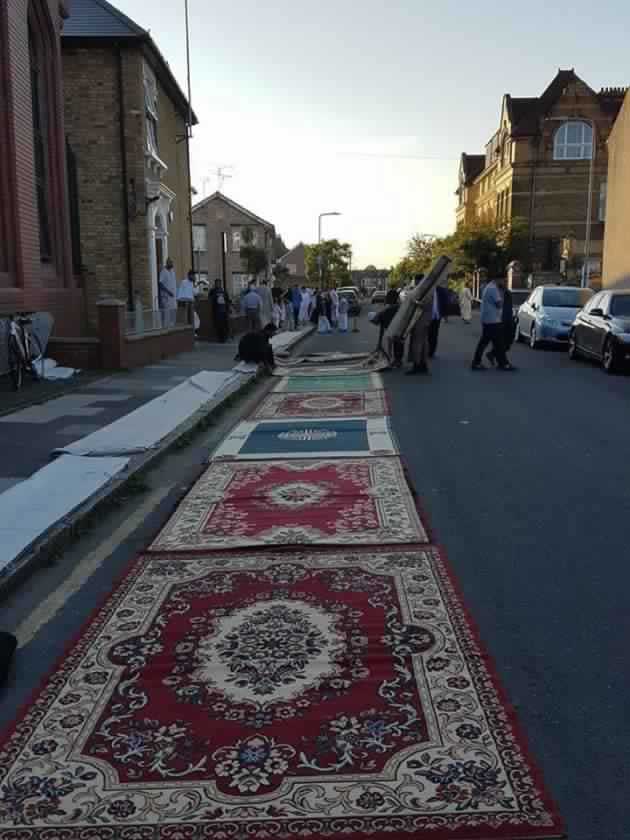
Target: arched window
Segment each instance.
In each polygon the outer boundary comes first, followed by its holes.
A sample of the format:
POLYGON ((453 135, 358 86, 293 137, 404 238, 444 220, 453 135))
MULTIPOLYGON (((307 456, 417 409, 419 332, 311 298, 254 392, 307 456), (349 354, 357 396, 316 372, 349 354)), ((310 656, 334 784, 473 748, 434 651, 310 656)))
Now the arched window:
POLYGON ((554 160, 590 160, 593 153, 593 130, 590 124, 580 121, 570 121, 563 124, 556 133, 554 141, 554 160))
POLYGON ((31 21, 29 25, 29 50, 31 93, 35 182, 39 227, 40 257, 42 261, 50 261, 52 257, 52 243, 50 219, 49 175, 50 167, 49 130, 49 103, 45 56, 45 43, 31 21))

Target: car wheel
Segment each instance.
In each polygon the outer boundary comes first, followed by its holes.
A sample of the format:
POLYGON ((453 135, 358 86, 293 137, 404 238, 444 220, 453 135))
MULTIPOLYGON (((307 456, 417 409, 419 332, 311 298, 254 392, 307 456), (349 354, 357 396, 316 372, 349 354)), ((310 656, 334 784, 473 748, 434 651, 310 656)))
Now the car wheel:
POLYGON ((618 372, 619 366, 617 350, 613 339, 609 337, 605 343, 602 358, 602 364, 605 371, 610 374, 614 374, 618 372))
POLYGON ((579 360, 580 356, 575 334, 573 330, 569 335, 568 353, 569 359, 574 360, 579 360))
POLYGON ((529 338, 529 345, 531 349, 538 349, 539 345, 539 342, 537 338, 535 326, 532 325, 529 338))

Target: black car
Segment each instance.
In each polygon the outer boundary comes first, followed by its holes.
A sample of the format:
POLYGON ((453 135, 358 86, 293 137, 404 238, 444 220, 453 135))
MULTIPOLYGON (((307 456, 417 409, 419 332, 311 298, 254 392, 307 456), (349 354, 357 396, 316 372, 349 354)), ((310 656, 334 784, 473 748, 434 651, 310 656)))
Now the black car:
POLYGON ((603 291, 596 294, 578 314, 574 321, 569 334, 569 356, 573 359, 584 356, 599 360, 607 372, 613 373, 628 365, 630 361, 630 290, 626 291, 603 291))

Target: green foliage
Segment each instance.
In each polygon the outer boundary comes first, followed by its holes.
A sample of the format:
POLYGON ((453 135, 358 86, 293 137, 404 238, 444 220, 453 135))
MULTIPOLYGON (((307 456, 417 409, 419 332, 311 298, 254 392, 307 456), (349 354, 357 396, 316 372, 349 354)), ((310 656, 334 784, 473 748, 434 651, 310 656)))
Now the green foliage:
POLYGON ((311 285, 319 285, 321 267, 321 288, 328 288, 350 284, 349 264, 351 257, 351 246, 347 243, 341 243, 336 239, 322 241, 320 244, 305 245, 305 263, 307 277, 311 285))
POLYGON ((242 229, 241 240, 244 244, 240 247, 240 257, 246 263, 247 273, 256 277, 262 272, 266 270, 268 263, 267 255, 265 250, 254 245, 254 236, 253 231, 248 226, 242 229))
POLYGON ((451 276, 454 286, 460 281, 478 268, 486 268, 490 276, 504 276, 509 262, 515 259, 526 260, 527 250, 527 223, 520 219, 514 219, 511 223, 497 224, 478 222, 458 228, 453 234, 440 238, 429 238, 418 235, 413 236, 407 246, 407 254, 390 272, 390 282, 400 283, 403 277, 410 281, 414 274, 426 271, 439 255, 444 254, 450 256, 453 261, 451 276))

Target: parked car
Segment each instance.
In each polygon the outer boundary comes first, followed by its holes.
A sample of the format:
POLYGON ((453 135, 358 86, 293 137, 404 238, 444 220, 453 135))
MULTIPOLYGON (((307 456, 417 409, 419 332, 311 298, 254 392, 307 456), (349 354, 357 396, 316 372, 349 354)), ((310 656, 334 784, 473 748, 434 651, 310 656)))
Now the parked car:
POLYGON ((353 292, 360 301, 361 295, 359 288, 355 286, 349 286, 347 287, 342 287, 337 290, 339 294, 347 292, 353 292))
POLYGON ((565 286, 543 286, 534 290, 523 305, 519 308, 516 331, 517 340, 528 340, 530 346, 534 349, 545 343, 567 343, 573 322, 579 310, 587 304, 593 293, 590 289, 565 286))
POLYGON ((360 315, 362 307, 358 294, 353 289, 340 289, 338 292, 339 296, 347 299, 349 304, 348 313, 349 317, 354 317, 360 315))
POLYGON ((386 295, 386 291, 377 289, 372 292, 371 298, 371 304, 380 303, 384 303, 386 295))
POLYGON ((604 291, 597 293, 577 315, 569 333, 569 356, 574 360, 584 355, 600 361, 607 373, 614 373, 630 363, 630 290, 627 291, 604 291))

